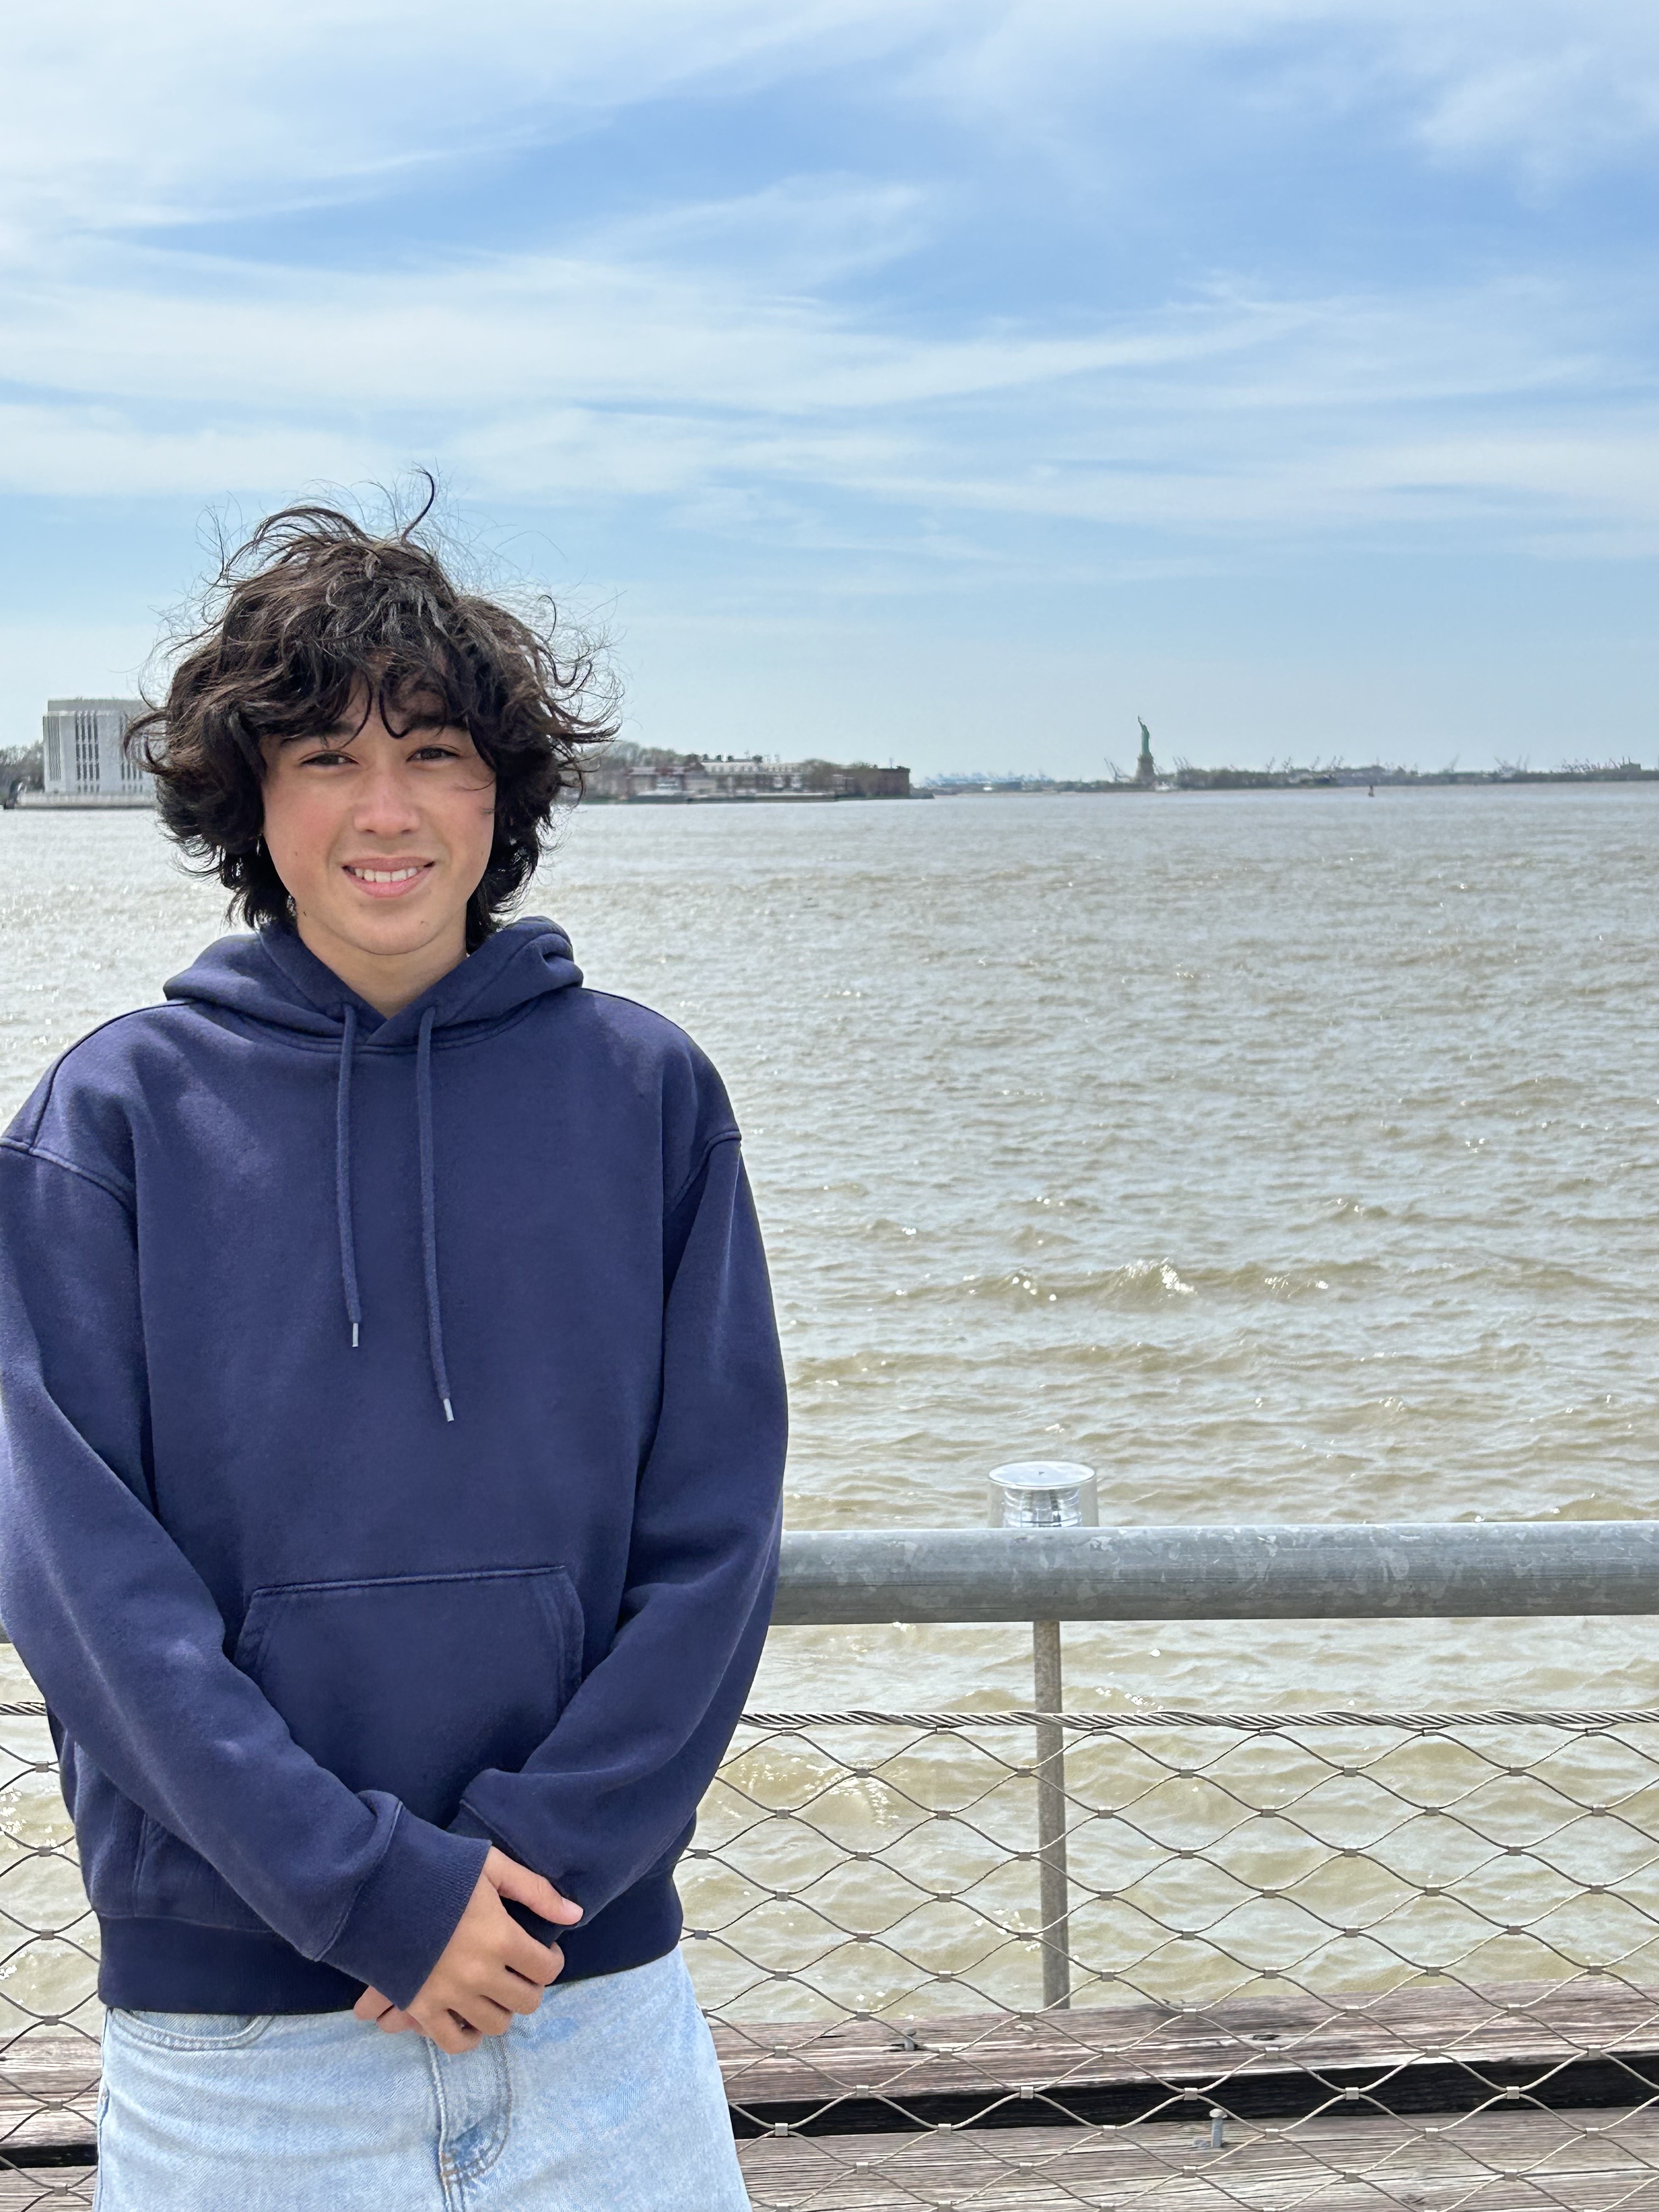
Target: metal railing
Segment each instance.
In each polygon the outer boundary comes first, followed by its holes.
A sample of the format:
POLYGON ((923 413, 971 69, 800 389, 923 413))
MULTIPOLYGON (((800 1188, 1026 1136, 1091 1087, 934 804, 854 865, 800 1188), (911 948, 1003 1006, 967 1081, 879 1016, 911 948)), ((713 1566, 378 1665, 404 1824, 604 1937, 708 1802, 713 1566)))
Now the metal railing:
POLYGON ((1659 1522, 1642 1522, 1375 1524, 798 1533, 787 1537, 774 1625, 1061 1620, 1518 1617, 1659 1613, 1659 1522))
POLYGON ((1659 1523, 1453 1524, 1031 1529, 807 1533, 790 1538, 773 1625, 1031 1620, 1044 2006, 1066 2005, 1070 1986, 1065 1751, 1062 1712, 1061 1621, 1561 1615, 1659 1612, 1659 1523))
MULTIPOLYGON (((750 1713, 709 1795, 683 1875, 688 1956, 720 2051, 750 2191, 760 2212, 896 2212, 899 2207, 1042 2212, 1061 2206, 1312 2208, 1659 2208, 1659 1712, 1064 1712, 1060 1621, 1659 1613, 1659 1523, 810 1534, 788 1539, 775 1622, 1031 1621, 1035 1698, 1021 1711, 750 1713)), ((97 2068, 96 1946, 40 1711, 20 1700, 0 1722, 0 2210, 87 2203, 97 2068)))
POLYGON ((756 2206, 887 2212, 901 2206, 1249 2208, 1659 2206, 1659 1712, 1064 1713, 1060 1621, 1514 1617, 1659 1613, 1659 1524, 1439 1525, 800 1534, 787 1547, 775 1625, 1030 1620, 1035 1701, 1024 1713, 750 1714, 708 1802, 684 1881, 692 1960, 720 2045, 756 2206))

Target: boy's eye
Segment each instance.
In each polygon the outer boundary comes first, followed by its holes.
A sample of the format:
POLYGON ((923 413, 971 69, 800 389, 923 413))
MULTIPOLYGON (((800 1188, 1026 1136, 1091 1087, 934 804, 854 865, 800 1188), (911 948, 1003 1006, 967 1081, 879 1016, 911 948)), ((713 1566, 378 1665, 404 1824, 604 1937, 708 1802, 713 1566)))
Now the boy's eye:
POLYGON ((307 755, 302 764, 328 766, 350 760, 348 753, 337 749, 325 749, 307 755))

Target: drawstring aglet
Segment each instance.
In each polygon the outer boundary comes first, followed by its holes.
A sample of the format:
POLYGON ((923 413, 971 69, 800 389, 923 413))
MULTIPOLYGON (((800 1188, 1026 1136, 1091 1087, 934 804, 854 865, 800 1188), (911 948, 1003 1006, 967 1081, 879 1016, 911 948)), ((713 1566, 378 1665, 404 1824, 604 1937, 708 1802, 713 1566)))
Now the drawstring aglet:
POLYGON ((452 1403, 448 1397, 445 1397, 442 1401, 443 1408, 447 1422, 453 1423, 454 1419, 452 1403))
POLYGON ((354 1322, 351 1329, 351 1345, 353 1349, 359 1348, 360 1338, 360 1325, 354 1322))

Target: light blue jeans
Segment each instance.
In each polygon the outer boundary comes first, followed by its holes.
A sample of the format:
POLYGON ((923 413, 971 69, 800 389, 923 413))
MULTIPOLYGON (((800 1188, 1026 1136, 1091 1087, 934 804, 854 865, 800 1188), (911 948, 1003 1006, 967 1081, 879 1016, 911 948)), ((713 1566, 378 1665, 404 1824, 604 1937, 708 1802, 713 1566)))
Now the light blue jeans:
POLYGON ((390 2035, 346 2011, 257 2016, 109 2010, 104 2027, 95 2212, 747 2212, 717 2059, 678 1951, 649 1965, 551 1990, 536 2011, 456 2057, 413 2031, 390 2035))

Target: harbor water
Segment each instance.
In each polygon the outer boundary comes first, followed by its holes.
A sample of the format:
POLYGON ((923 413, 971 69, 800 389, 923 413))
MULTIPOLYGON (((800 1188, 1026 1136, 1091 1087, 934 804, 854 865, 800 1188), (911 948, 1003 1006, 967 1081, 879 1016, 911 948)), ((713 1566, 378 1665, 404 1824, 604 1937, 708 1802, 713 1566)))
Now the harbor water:
MULTIPOLYGON (((721 1066, 738 1113, 767 1236, 793 1391, 790 1515, 793 1526, 974 1525, 995 1462, 1052 1455, 1098 1469, 1103 1522, 1137 1522, 1647 1516, 1659 1502, 1659 1056, 1650 1004, 1659 932, 1651 880, 1659 794, 1642 787, 954 799, 814 806, 592 808, 570 822, 526 902, 567 927, 590 984, 647 1000, 689 1028, 721 1066)), ((1634 1622, 1080 1627, 1066 1636, 1072 1704, 1637 1704, 1659 1700, 1654 1626, 1634 1622)), ((147 814, 15 812, 0 817, 0 1106, 8 1116, 53 1054, 100 1018, 145 1002, 223 924, 222 894, 183 873, 147 814)), ((970 1706, 1027 1699, 1030 1638, 1017 1627, 779 1632, 757 1700, 970 1706)))

